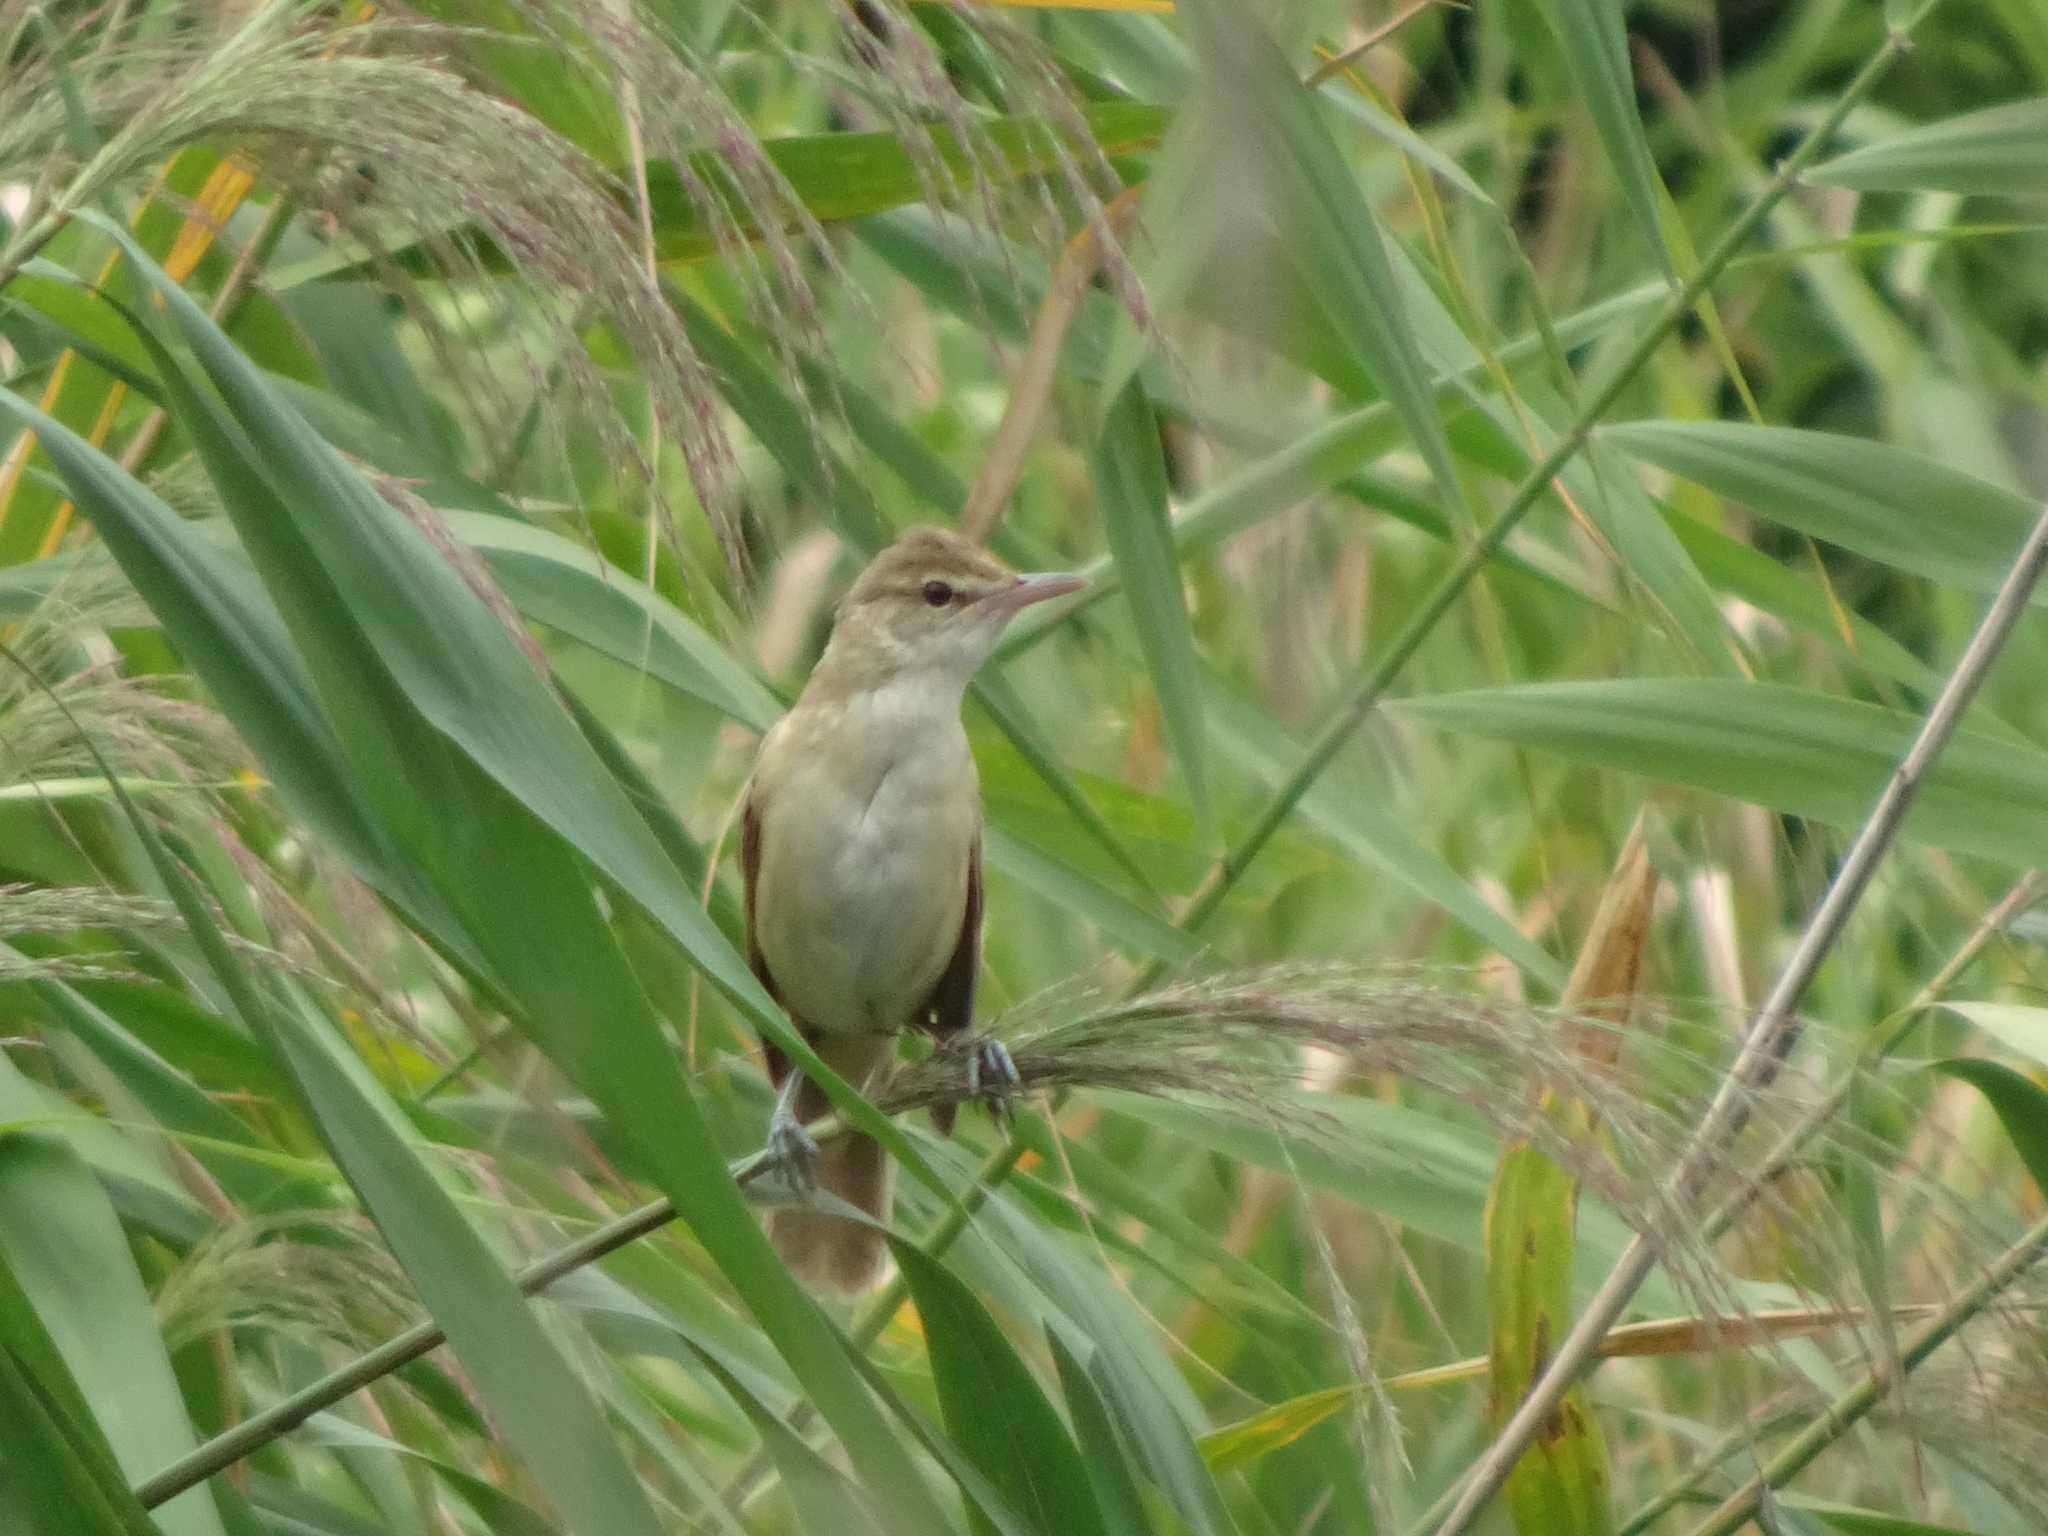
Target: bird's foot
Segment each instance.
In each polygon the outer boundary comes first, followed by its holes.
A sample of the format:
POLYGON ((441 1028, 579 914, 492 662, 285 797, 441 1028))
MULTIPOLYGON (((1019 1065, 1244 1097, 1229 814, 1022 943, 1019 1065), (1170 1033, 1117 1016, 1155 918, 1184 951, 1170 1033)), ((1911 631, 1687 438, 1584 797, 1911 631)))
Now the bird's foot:
POLYGON ((778 1174, 795 1195, 808 1196, 816 1189, 816 1164, 821 1152, 817 1143, 794 1114, 778 1105, 769 1122, 766 1150, 775 1160, 778 1174))
POLYGON ((1021 1077, 1008 1050, 1000 1041, 989 1036, 974 1042, 968 1049, 966 1065, 967 1091, 969 1098, 983 1102, 998 1122, 1006 1122, 1022 1089, 1021 1077))

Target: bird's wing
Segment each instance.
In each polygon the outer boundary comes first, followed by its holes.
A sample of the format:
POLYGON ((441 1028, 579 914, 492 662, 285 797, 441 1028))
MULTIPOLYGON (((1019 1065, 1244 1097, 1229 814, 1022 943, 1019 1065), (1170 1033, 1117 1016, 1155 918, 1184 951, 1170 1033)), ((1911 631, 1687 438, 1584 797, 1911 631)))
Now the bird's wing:
MULTIPOLYGON (((742 807, 740 855, 744 894, 743 905, 746 952, 749 969, 771 997, 780 1003, 780 994, 762 953, 756 932, 756 893, 759 875, 762 833, 759 813, 751 784, 742 807)), ((774 1043, 763 1041, 763 1049, 771 1081, 778 1089, 792 1066, 787 1057, 774 1043)))
MULTIPOLYGON (((972 1023, 982 924, 983 895, 981 835, 977 827, 968 861, 966 894, 961 929, 952 955, 924 1007, 918 1013, 913 1022, 941 1042, 967 1029, 972 1023)), ((932 1107, 932 1119, 941 1135, 950 1134, 957 1106, 949 1103, 932 1107)))

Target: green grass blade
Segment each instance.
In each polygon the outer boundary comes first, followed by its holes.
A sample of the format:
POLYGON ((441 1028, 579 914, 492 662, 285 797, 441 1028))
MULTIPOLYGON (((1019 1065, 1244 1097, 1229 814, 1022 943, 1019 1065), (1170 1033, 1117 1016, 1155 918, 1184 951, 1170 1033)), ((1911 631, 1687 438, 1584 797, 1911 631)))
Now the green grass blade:
POLYGON ((2037 1068, 2048 1069, 2048 1008, 2017 1004, 1981 1002, 1947 1002, 1942 1005, 1946 1011, 1957 1014, 1993 1038, 1998 1044, 2027 1058, 2037 1068))
POLYGON ((48 1381, 31 1373, 11 1348, 0 1349, 0 1455, 0 1517, 8 1531, 25 1536, 158 1536, 159 1531, 105 1463, 80 1445, 76 1426, 60 1417, 48 1393, 48 1381))
MULTIPOLYGON (((221 1105, 181 1071, 133 1035, 122 1023, 71 985, 55 981, 33 983, 33 990, 47 1016, 89 1048, 168 1132, 230 1147, 261 1148, 262 1144, 241 1119, 221 1105)), ((274 1200, 286 1181, 244 1159, 208 1148, 193 1153, 229 1195, 242 1203, 261 1206, 274 1200)), ((13 952, 0 943, 0 957, 13 952)))
POLYGON ((1127 1450, 1103 1397, 1081 1361, 1053 1329, 1046 1330, 1047 1345, 1055 1361, 1079 1450, 1102 1514, 1104 1528, 1112 1536, 1150 1536, 1152 1528, 1127 1450))
POLYGON ((345 764, 340 743, 315 697, 314 687, 273 606, 244 568, 237 568, 155 496, 81 438, 10 391, 0 388, 0 410, 35 431, 41 449, 57 466, 74 496, 179 651, 258 754, 292 812, 346 855, 360 876, 476 974, 489 970, 445 907, 391 842, 345 764))
POLYGON ((894 1436, 877 1417, 834 1336, 775 1256, 739 1193, 591 891, 585 859, 645 910, 720 987, 856 1120, 934 1190, 948 1189, 905 1135, 821 1063, 761 990, 512 634, 431 546, 315 435, 180 289, 145 267, 224 402, 221 411, 184 380, 168 353, 159 362, 254 560, 274 587, 355 771, 397 843, 411 852, 472 935, 544 1048, 626 1134, 803 1381, 873 1487, 909 1530, 938 1532, 945 1524, 894 1436), (376 592, 376 603, 349 604, 345 592, 376 592))
MULTIPOLYGON (((1917 718, 1877 706, 1790 687, 1709 680, 1650 679, 1609 682, 1565 682, 1442 695, 1395 705, 1401 716, 1846 826, 1858 824, 1915 733, 1917 718)), ((1908 836, 2005 861, 2048 859, 2048 829, 2038 808, 2048 801, 2048 753, 1979 731, 1959 731, 1907 820, 1908 836)))
POLYGON ((1170 527, 1170 511, 1158 423, 1140 385, 1132 379, 1110 405, 1094 457, 1093 470, 1098 505, 1172 748, 1205 840, 1214 843, 1215 823, 1204 733, 1199 669, 1170 527))
POLYGON ((954 1443, 1042 1536, 1107 1536, 1103 1516, 1080 1452, 1032 1374, 980 1301, 946 1267, 911 1243, 897 1239, 892 1245, 921 1319, 941 1408, 954 1443))
POLYGON ((127 1490, 128 1481, 194 1446, 191 1426, 125 1235, 100 1185, 73 1151, 52 1136, 15 1134, 0 1139, 0 1346, 4 1346, 6 1414, 0 1414, 0 1486, 0 1508, 18 1498, 36 1512, 38 1530, 59 1536, 72 1532, 162 1532, 164 1536, 224 1536, 209 1494, 196 1490, 150 1523, 127 1490))
POLYGON ((700 1362, 743 1412, 773 1460, 779 1480, 803 1531, 844 1531, 850 1536, 880 1536, 881 1528, 860 1501, 858 1490, 758 1398, 737 1376, 709 1354, 699 1354, 700 1362))
MULTIPOLYGON (((1577 1188, 1570 1174, 1525 1140, 1504 1150, 1488 1195, 1484 1229, 1490 1374, 1489 1401, 1496 1425, 1511 1412, 1546 1365, 1552 1343, 1569 1330, 1577 1188)), ((1602 1536, 1613 1529, 1606 1450, 1582 1384, 1563 1397, 1551 1424, 1510 1473, 1503 1493, 1520 1536, 1602 1536)))
POLYGON ((500 589, 526 619, 551 628, 652 677, 756 731, 763 731, 780 716, 781 706, 769 689, 684 613, 636 577, 583 546, 543 529, 482 512, 444 513, 452 530, 484 557, 500 589))
POLYGON ((1766 554, 1685 515, 1667 510, 1665 517, 1695 566, 1711 584, 1821 641, 1882 676, 1931 693, 1939 687, 1939 678, 1926 663, 1868 620, 1830 602, 1824 589, 1766 554))
POLYGON ((1552 29, 1574 83, 1589 112, 1640 235, 1670 280, 1676 280, 1661 229, 1656 172, 1638 111, 1621 0, 1558 0, 1557 5, 1537 7, 1552 29))
POLYGON ((1964 195, 2009 196, 2022 189, 2038 190, 2048 183, 2048 97, 2037 97, 1935 122, 1826 160, 1805 173, 1808 181, 1866 191, 1942 191, 1964 195))
POLYGON ((1954 1058, 1933 1064, 1933 1070, 1976 1087, 1990 1105, 2041 1195, 2048 1196, 2048 1094, 2028 1077, 2003 1064, 1983 1058, 1954 1058))
MULTIPOLYGON (((1437 853, 1420 843, 1397 808, 1381 808, 1367 795, 1339 780, 1319 784, 1303 798, 1302 812, 1319 831, 1350 858, 1386 874, 1498 950, 1530 976, 1553 988, 1563 984, 1565 969, 1552 954, 1523 934, 1513 921, 1488 902, 1437 853)), ((1219 738, 1246 761, 1264 783, 1281 783, 1300 755, 1285 731, 1254 707, 1214 689, 1210 698, 1219 738)))
POLYGON ((1182 7, 1217 86, 1240 106, 1272 176, 1273 216, 1296 243, 1295 255, 1330 322, 1398 414, 1449 504, 1460 505, 1463 494, 1407 313, 1407 300, 1396 283, 1376 217, 1322 120, 1314 98, 1295 77, 1261 21, 1217 0, 1191 0, 1182 7))
MULTIPOLYGON (((201 953, 244 1027, 263 1041, 292 1081, 322 1139, 437 1320, 515 1451, 526 1461, 572 1526, 655 1536, 661 1530, 642 1488, 616 1449, 584 1385, 544 1334, 522 1295, 406 1140, 402 1112, 376 1089, 363 1064, 342 1048, 296 986, 261 987, 230 947, 197 888, 123 791, 120 806, 172 897, 201 953)), ((195 1490, 171 1499, 166 1512, 207 1498, 195 1490)))
POLYGON ((1775 1501, 1784 1508, 1795 1511, 1844 1536, 1983 1536, 1964 1527, 1931 1523, 1842 1504, 1802 1496, 1779 1494, 1775 1501))
POLYGON ((1795 429, 1720 422, 1641 421, 1600 429, 1599 441, 1751 507, 1759 515, 1913 574, 1978 590, 1996 589, 2034 516, 2028 500, 1918 454, 1858 438, 1795 429))

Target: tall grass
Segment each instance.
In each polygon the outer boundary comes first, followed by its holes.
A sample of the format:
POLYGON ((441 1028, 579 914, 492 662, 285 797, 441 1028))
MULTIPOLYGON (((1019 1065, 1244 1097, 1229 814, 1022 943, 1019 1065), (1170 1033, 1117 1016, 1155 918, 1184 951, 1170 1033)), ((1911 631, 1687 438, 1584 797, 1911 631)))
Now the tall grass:
POLYGON ((2046 1514, 2039 1322, 2048 1057, 2032 867, 2048 861, 2039 597, 2048 29, 2023 3, 1498 6, 800 5, 0 5, 0 1524, 29 1532, 1236 1532, 2035 1531, 2046 1514), (1086 599, 1018 626, 968 708, 986 799, 990 912, 980 1018, 1012 1048, 1030 1097, 1014 1126, 970 1112, 945 1142, 911 1112, 961 1095, 956 1053, 913 1050, 871 1104, 817 1064, 741 963, 729 821, 755 739, 798 687, 849 572, 900 526, 960 520, 1022 566, 1086 569, 1086 599), (847 1310, 803 1294, 761 1238, 764 1034, 817 1074, 836 1106, 816 1134, 881 1134, 905 1170, 891 1283, 847 1310))

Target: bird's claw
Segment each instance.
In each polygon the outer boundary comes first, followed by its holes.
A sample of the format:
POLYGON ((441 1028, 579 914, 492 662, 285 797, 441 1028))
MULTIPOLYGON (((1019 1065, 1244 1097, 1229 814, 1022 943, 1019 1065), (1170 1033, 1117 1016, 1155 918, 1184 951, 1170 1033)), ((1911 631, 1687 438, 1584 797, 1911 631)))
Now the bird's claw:
POLYGON ((998 1121, 1007 1120, 1021 1091, 1021 1077, 1008 1050, 999 1040, 985 1037, 975 1042, 968 1051, 966 1065, 967 1097, 983 1102, 998 1121))
POLYGON ((778 1111, 770 1120, 766 1149, 775 1160, 781 1178, 795 1194, 807 1196, 816 1188, 816 1165, 820 1152, 817 1142, 799 1121, 778 1111))

